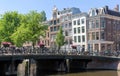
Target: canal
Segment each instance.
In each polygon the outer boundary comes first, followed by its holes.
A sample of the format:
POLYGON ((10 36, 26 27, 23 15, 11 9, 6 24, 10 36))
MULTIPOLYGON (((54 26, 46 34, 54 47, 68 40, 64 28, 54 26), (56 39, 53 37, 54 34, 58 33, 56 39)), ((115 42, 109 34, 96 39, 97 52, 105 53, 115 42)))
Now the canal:
MULTIPOLYGON (((44 71, 40 71, 38 76, 120 76, 120 71, 112 70, 80 70, 78 71, 73 71, 68 73, 64 72, 58 72, 44 71)), ((32 72, 33 71, 35 71, 35 65, 33 64, 31 69, 31 71, 32 69, 31 74, 33 75, 28 75, 25 71, 25 67, 24 69, 25 65, 23 64, 21 65, 20 63, 19 68, 19 73, 21 73, 16 75, 18 76, 35 76, 34 72, 32 72), (25 74, 26 74, 27 75, 25 75, 25 74)))
MULTIPOLYGON (((79 70, 81 71, 76 71, 68 73, 64 72, 57 72, 43 71, 41 73, 41 70, 39 74, 41 74, 38 76, 120 76, 120 71, 112 70, 79 70)), ((16 76, 25 76, 25 74, 24 71, 25 73, 25 68, 22 67, 25 67, 23 64, 19 66, 19 73, 21 73, 16 76)), ((27 76, 35 76, 32 71, 32 75, 26 75, 27 76)), ((33 67, 35 67, 34 65, 33 67)))
MULTIPOLYGON (((120 71, 106 70, 98 70, 100 71, 96 70, 92 71, 94 70, 90 71, 85 71, 74 73, 66 73, 68 74, 63 73, 51 74, 42 74, 42 76, 120 76, 120 71)), ((40 74, 40 76, 41 76, 41 75, 40 74)))

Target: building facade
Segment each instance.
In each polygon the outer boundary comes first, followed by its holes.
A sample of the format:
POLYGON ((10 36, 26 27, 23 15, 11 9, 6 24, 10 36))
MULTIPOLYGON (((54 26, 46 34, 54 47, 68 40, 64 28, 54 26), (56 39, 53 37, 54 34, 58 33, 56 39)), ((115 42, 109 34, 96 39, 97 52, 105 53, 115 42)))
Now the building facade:
POLYGON ((79 13, 81 14, 76 14, 72 16, 72 32, 73 46, 75 46, 79 48, 79 49, 84 48, 86 51, 87 49, 87 21, 86 23, 88 16, 88 14, 86 13, 79 13))
POLYGON ((71 45, 79 46, 83 48, 87 51, 96 51, 94 50, 101 52, 99 51, 110 50, 120 50, 120 16, 119 7, 118 5, 112 10, 108 8, 110 7, 107 6, 99 8, 91 8, 89 12, 87 13, 80 13, 82 12, 78 8, 72 7, 74 8, 64 8, 64 9, 60 11, 55 7, 53 8, 52 13, 52 18, 46 22, 49 24, 48 30, 46 32, 46 37, 43 39, 46 47, 56 46, 55 45, 55 41, 56 35, 60 27, 62 27, 64 36, 65 36, 65 43, 69 46, 67 47, 71 47, 71 45))
POLYGON ((117 7, 113 10, 109 9, 109 7, 107 6, 100 8, 98 8, 90 9, 89 14, 89 18, 87 19, 88 23, 88 34, 87 32, 88 38, 88 48, 90 51, 94 51, 96 50, 100 52, 100 51, 109 50, 120 50, 120 16, 119 7, 117 4, 117 7))
POLYGON ((73 8, 64 8, 64 9, 60 11, 55 7, 54 7, 52 11, 52 17, 48 22, 49 26, 47 32, 46 30, 46 34, 45 43, 46 47, 55 46, 55 43, 56 35, 60 27, 62 27, 64 36, 65 36, 65 42, 69 47, 71 43, 72 45, 72 15, 79 13, 80 13, 80 12, 79 8, 71 7, 73 8))

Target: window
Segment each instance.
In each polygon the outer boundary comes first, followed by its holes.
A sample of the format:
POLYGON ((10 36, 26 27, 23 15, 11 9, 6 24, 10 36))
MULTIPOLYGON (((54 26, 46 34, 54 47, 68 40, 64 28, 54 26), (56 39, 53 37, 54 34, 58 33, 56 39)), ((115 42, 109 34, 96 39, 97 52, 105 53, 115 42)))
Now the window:
POLYGON ((64 29, 65 28, 65 24, 62 24, 62 29, 64 29))
POLYGON ((77 20, 77 25, 80 25, 80 19, 77 20))
POLYGON ((60 12, 58 12, 58 15, 60 15, 60 12))
POLYGON ((64 18, 66 22, 68 20, 68 16, 66 16, 64 18))
POLYGON ((47 34, 48 38, 49 36, 49 31, 47 34))
POLYGON ((81 36, 78 36, 78 42, 81 42, 81 36))
POLYGON ((59 23, 59 19, 58 18, 57 23, 59 23))
POLYGON ((105 36, 104 32, 101 32, 101 39, 105 40, 104 39, 105 37, 104 34, 105 36))
POLYGON ((53 16, 54 19, 57 18, 57 15, 54 11, 53 16))
POLYGON ((99 32, 96 32, 96 40, 99 40, 99 32))
POLYGON ((50 25, 54 24, 53 23, 53 21, 50 21, 50 25))
POLYGON ((56 20, 54 20, 54 25, 56 25, 56 20))
POLYGON ((75 35, 74 38, 74 42, 77 42, 77 39, 75 35))
POLYGON ((71 35, 72 37, 72 29, 69 29, 69 33, 68 31, 70 37, 71 35))
POLYGON ((80 27, 78 27, 78 33, 80 33, 80 27))
POLYGON ((69 43, 72 44, 72 41, 71 38, 69 43))
POLYGON ((95 32, 92 32, 92 40, 95 40, 95 32))
POLYGON ((67 28, 67 24, 65 24, 65 28, 67 28))
POLYGON ((68 16, 68 20, 71 20, 71 16, 68 16))
POLYGON ((81 24, 84 24, 84 19, 81 19, 81 24))
POLYGON ((95 25, 93 21, 91 21, 91 24, 92 28, 95 28, 95 25))
POLYGON ((56 37, 56 35, 51 35, 51 40, 54 41, 56 37))
POLYGON ((90 35, 92 34, 88 33, 88 40, 92 40, 90 38, 90 35))
POLYGON ((105 20, 102 20, 101 23, 101 28, 104 28, 105 26, 105 20))
POLYGON ((72 27, 72 23, 70 21, 69 26, 70 29, 72 27))
POLYGON ((89 29, 91 29, 92 28, 91 21, 89 21, 89 29))
POLYGON ((76 28, 74 28, 74 34, 76 34, 76 28))
POLYGON ((54 27, 54 31, 57 31, 57 29, 55 25, 54 27))
POLYGON ((84 26, 82 26, 82 33, 86 32, 85 31, 84 26))
POLYGON ((96 28, 99 28, 99 22, 100 21, 96 20, 96 28))
POLYGON ((53 27, 50 27, 51 33, 53 31, 53 27))
POLYGON ((75 26, 76 24, 76 20, 72 23, 74 23, 75 26))
POLYGON ((83 34, 82 38, 82 42, 85 42, 85 36, 83 34))
POLYGON ((92 10, 92 16, 95 16, 95 12, 96 11, 92 10))
POLYGON ((68 36, 68 33, 69 32, 65 31, 65 36, 68 36))

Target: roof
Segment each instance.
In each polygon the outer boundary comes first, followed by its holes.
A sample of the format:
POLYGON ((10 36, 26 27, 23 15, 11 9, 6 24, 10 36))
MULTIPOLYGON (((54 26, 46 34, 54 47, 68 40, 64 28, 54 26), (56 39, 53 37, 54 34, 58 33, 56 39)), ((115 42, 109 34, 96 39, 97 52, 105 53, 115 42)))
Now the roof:
POLYGON ((112 10, 107 10, 107 14, 120 17, 120 12, 119 12, 112 10))

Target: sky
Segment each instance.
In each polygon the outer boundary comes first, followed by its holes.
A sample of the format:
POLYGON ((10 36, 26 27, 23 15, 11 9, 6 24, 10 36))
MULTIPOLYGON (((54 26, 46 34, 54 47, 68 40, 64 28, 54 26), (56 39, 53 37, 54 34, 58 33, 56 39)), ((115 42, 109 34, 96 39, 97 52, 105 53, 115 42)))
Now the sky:
POLYGON ((38 10, 36 11, 40 12, 44 10, 46 13, 47 19, 50 19, 52 15, 52 10, 55 5, 59 10, 62 10, 64 8, 68 8, 75 7, 79 8, 82 12, 87 12, 91 9, 89 8, 97 8, 104 7, 105 5, 109 6, 110 9, 113 9, 116 5, 117 3, 120 7, 120 0, 0 0, 0 14, 3 14, 8 11, 18 11, 19 13, 23 13, 23 14, 27 13, 32 10, 38 10))

